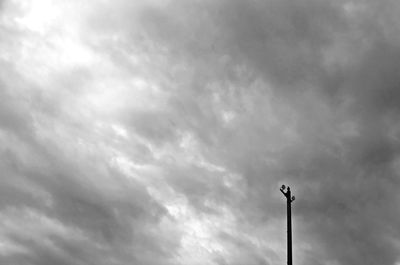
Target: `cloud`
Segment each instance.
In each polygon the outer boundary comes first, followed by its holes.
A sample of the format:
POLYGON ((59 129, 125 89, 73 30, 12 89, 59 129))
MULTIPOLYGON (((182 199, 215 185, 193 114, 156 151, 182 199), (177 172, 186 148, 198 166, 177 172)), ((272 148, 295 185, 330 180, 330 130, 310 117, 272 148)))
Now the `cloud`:
POLYGON ((0 60, 0 170, 2 177, 0 181, 0 261, 9 264, 274 264, 285 262, 285 206, 277 187, 284 183, 290 185, 297 198, 293 206, 294 228, 294 261, 300 264, 396 264, 399 259, 398 211, 399 141, 397 70, 399 65, 397 3, 387 0, 378 5, 371 1, 220 1, 98 1, 58 3, 46 0, 39 3, 10 0, 1 2, 0 33, 2 37, 0 60))

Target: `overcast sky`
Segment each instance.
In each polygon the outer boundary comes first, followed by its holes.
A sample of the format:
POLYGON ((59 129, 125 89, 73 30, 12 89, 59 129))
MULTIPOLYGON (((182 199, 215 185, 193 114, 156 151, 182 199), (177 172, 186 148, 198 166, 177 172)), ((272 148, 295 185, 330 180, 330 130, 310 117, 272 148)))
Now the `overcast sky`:
POLYGON ((0 264, 13 265, 286 265, 286 204, 278 188, 283 184, 290 185, 296 200, 293 204, 293 231, 294 265, 400 265, 400 3, 395 0, 149 0, 145 1, 129 0, 1 0, 0 5, 0 264))

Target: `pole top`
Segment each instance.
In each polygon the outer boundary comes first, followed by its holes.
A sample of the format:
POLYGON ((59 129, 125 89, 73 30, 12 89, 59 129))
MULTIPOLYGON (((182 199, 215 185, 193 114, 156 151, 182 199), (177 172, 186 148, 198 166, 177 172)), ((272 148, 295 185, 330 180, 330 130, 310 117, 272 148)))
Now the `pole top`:
POLYGON ((291 191, 289 186, 282 185, 280 189, 281 193, 282 192, 289 202, 293 202, 295 200, 295 196, 291 196, 291 191))

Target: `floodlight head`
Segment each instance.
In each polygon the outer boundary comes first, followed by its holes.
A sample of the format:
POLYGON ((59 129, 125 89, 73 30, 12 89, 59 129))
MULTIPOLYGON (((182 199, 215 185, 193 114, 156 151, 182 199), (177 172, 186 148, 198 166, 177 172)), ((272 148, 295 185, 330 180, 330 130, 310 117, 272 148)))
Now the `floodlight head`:
POLYGON ((286 186, 284 185, 282 185, 281 188, 283 190, 285 190, 286 186))
POLYGON ((295 200, 295 196, 292 196, 291 200, 294 201, 295 200))

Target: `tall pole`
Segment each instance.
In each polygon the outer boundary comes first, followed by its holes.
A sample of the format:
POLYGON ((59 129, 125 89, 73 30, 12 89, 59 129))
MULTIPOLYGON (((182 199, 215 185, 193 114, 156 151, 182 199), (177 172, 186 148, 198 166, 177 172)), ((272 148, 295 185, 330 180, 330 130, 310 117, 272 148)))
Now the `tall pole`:
POLYGON ((291 195, 290 187, 285 188, 287 187, 284 184, 279 190, 283 193, 287 200, 287 265, 292 265, 292 235, 291 216, 291 204, 295 199, 295 197, 291 195))

